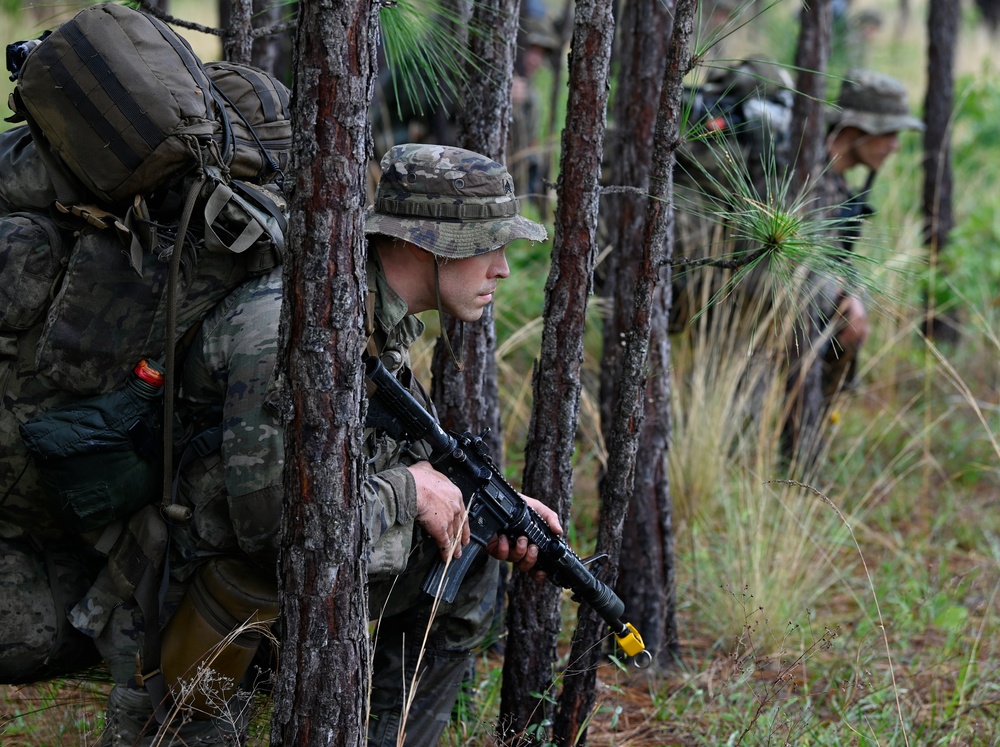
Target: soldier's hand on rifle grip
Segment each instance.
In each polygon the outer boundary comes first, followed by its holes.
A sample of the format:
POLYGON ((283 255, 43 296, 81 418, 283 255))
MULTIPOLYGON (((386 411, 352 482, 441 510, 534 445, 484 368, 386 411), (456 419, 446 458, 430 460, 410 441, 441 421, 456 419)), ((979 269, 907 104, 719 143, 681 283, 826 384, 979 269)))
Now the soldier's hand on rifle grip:
POLYGON ((408 467, 416 485, 417 493, 417 512, 416 521, 435 541, 438 547, 443 561, 447 562, 453 554, 456 559, 462 555, 462 547, 470 543, 471 536, 466 509, 461 491, 452 481, 438 471, 428 462, 422 461, 408 467))
MULTIPOLYGON (((534 566, 538 558, 538 549, 536 545, 529 545, 527 538, 522 536, 512 543, 506 535, 495 535, 487 544, 486 548, 488 553, 499 560, 512 562, 521 572, 529 572, 534 566)), ((522 495, 523 501, 544 520, 555 534, 562 535, 563 531, 557 513, 538 500, 522 495)), ((544 572, 538 571, 533 575, 539 580, 544 580, 545 576, 544 572)))

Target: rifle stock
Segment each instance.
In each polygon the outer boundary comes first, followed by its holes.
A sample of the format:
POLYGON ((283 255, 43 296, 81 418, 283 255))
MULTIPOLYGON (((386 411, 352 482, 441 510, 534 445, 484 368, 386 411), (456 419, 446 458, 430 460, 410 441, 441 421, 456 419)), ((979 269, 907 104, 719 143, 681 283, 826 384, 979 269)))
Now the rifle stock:
POLYGON ((521 495, 508 483, 491 457, 482 437, 446 432, 429 412, 390 374, 375 356, 365 358, 366 375, 374 387, 369 387, 369 407, 380 408, 379 421, 390 421, 411 440, 425 442, 430 448, 430 463, 460 488, 467 507, 472 540, 459 558, 447 563, 438 558, 421 585, 424 591, 449 603, 453 601, 466 574, 494 534, 503 534, 514 540, 523 535, 538 548, 537 568, 544 571, 552 583, 572 591, 575 599, 589 604, 611 628, 626 654, 636 658, 637 665, 649 664, 651 657, 634 625, 623 621, 624 604, 611 588, 596 578, 561 536, 554 534, 546 522, 525 503, 521 495))

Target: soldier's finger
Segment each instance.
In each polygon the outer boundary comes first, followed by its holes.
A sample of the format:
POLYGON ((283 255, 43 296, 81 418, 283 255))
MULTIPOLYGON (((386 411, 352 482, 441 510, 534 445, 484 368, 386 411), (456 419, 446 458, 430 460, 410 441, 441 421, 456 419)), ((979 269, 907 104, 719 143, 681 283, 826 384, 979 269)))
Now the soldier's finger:
POLYGON ((462 520, 461 541, 461 545, 468 545, 471 540, 471 528, 468 519, 467 513, 463 511, 462 520))

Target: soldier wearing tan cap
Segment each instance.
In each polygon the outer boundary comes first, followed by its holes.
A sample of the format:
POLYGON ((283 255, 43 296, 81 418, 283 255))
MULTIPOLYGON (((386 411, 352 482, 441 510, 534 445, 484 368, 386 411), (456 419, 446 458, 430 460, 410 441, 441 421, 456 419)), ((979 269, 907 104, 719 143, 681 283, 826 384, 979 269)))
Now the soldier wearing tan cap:
MULTIPOLYGON (((845 249, 851 250, 860 238, 863 221, 875 212, 868 202, 868 197, 878 171, 888 158, 899 149, 899 134, 904 130, 923 130, 924 124, 911 114, 905 87, 895 78, 871 70, 853 70, 847 73, 835 106, 829 110, 827 143, 828 169, 821 183, 824 204, 833 206, 834 216, 840 220, 840 239, 845 249), (846 172, 859 167, 867 168, 868 176, 861 190, 853 194, 847 184, 846 172)), ((824 364, 824 391, 829 397, 842 385, 852 383, 858 353, 869 333, 867 313, 861 299, 841 289, 838 293, 835 315, 837 330, 824 364)))

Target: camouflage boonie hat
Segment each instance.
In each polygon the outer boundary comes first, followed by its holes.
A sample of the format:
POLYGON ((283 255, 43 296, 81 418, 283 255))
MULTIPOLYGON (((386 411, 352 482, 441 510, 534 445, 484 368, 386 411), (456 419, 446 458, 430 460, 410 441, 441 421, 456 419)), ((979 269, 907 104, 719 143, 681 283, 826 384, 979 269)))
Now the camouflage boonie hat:
POLYGON ((436 255, 449 258, 463 258, 492 251, 516 239, 543 241, 548 235, 542 225, 520 216, 512 178, 504 166, 486 157, 468 150, 440 145, 404 144, 392 147, 381 160, 381 178, 377 186, 373 205, 365 212, 365 234, 386 234, 410 242, 436 255))
POLYGON ((563 46, 562 41, 556 33, 552 23, 547 17, 526 17, 521 22, 521 31, 523 35, 523 46, 537 46, 549 51, 559 51, 563 46))
POLYGON ((894 78, 877 72, 864 70, 851 70, 845 78, 835 109, 829 112, 828 122, 839 127, 853 127, 873 135, 879 135, 906 130, 924 130, 924 125, 922 121, 912 116, 909 109, 907 93, 902 83, 894 78))

